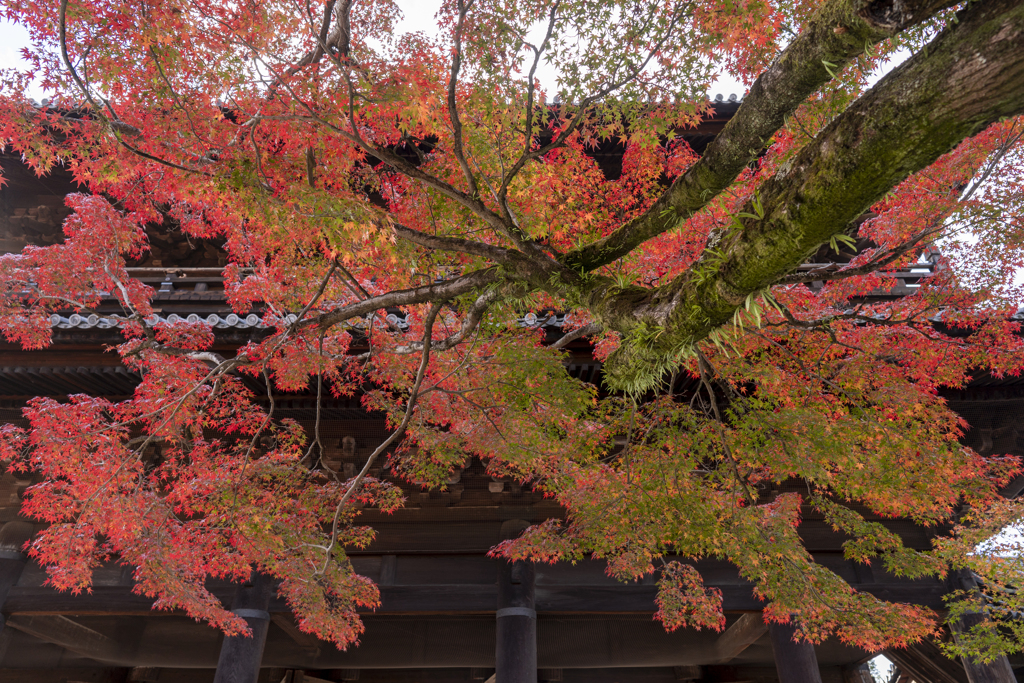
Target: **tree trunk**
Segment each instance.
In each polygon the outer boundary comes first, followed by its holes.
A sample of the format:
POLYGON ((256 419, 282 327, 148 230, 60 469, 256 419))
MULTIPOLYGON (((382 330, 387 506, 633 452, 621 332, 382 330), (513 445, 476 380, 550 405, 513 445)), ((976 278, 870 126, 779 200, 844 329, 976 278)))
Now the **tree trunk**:
POLYGON ((956 3, 949 0, 833 0, 822 5, 804 29, 756 80, 741 107, 711 143, 698 162, 677 179, 650 209, 605 237, 565 255, 564 263, 575 270, 593 270, 621 258, 644 242, 675 227, 698 212, 733 182, 797 108, 847 64, 873 45, 933 16, 939 11, 956 3))

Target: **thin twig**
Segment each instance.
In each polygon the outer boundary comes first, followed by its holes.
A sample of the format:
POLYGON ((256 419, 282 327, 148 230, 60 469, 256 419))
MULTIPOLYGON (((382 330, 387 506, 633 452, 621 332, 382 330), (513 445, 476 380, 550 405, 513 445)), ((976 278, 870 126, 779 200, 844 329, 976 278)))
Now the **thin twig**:
POLYGON ((713 411, 715 425, 718 432, 724 453, 732 466, 736 478, 743 488, 751 504, 757 504, 757 495, 752 492, 745 477, 740 473, 738 463, 734 457, 728 445, 723 427, 723 420, 714 391, 712 384, 710 364, 701 352, 697 351, 698 366, 702 383, 709 397, 709 401, 713 411))
POLYGON ((426 316, 421 360, 414 383, 411 389, 405 412, 401 422, 387 439, 380 444, 369 457, 361 470, 352 481, 337 505, 333 519, 330 541, 325 548, 325 564, 319 575, 325 573, 333 548, 337 543, 339 524, 343 509, 358 489, 361 483, 378 457, 403 434, 411 419, 430 358, 432 329, 437 316, 441 309, 441 302, 435 302, 426 316))
POLYGON ((474 0, 467 1, 457 0, 459 14, 454 30, 453 39, 452 62, 447 90, 447 104, 452 128, 453 140, 453 151, 469 187, 469 193, 473 196, 478 195, 478 188, 476 180, 467 162, 463 145, 463 131, 457 105, 457 88, 462 59, 462 31, 467 14, 473 4, 474 0))

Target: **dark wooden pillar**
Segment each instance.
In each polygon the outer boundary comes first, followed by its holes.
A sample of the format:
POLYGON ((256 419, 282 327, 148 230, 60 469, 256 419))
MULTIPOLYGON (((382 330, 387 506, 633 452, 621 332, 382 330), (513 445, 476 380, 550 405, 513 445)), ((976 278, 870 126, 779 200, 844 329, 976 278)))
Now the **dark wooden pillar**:
MULTIPOLYGON (((1013 673, 1006 656, 1000 656, 988 663, 981 663, 967 658, 963 658, 963 664, 970 683, 1016 683, 1016 679, 1013 673)), ((988 617, 980 612, 964 616, 960 623, 953 627, 954 633, 966 631, 976 624, 986 621, 988 617)))
MULTIPOLYGON (((1016 679, 1006 657, 1001 656, 988 663, 981 663, 967 658, 963 658, 963 664, 970 683, 1016 683, 1016 679)), ((971 572, 967 570, 962 570, 953 576, 954 587, 959 587, 975 593, 980 601, 984 600, 977 582, 971 572)), ((974 626, 989 619, 983 612, 966 614, 959 622, 951 625, 954 638, 960 633, 967 631, 974 626)))
POLYGON ((274 582, 272 578, 255 571, 250 582, 239 587, 232 604, 232 612, 244 618, 252 631, 252 636, 232 636, 224 638, 221 648, 214 683, 256 683, 258 676, 270 620, 268 609, 274 590, 274 582))
MULTIPOLYGON (((28 560, 20 549, 31 538, 33 531, 33 526, 27 522, 13 521, 4 525, 0 532, 0 608, 3 605, 11 588, 16 585, 28 560)), ((0 612, 0 632, 5 627, 5 617, 0 612)))
MULTIPOLYGON (((0 549, 0 606, 4 603, 10 589, 17 583, 26 564, 26 558, 21 552, 8 549, 0 549)), ((0 612, 0 631, 3 630, 5 623, 5 616, 0 612)))
POLYGON ((535 566, 529 562, 502 562, 499 573, 496 656, 496 683, 537 683, 536 613, 534 607, 535 566))
MULTIPOLYGON (((535 565, 530 562, 511 562, 499 561, 496 623, 496 662, 495 683, 537 683, 537 658, 536 615, 534 597, 535 587, 535 565)), ((502 535, 506 538, 513 538, 529 524, 520 520, 511 520, 503 524, 502 535)))
POLYGON ((805 641, 795 642, 796 627, 792 623, 788 624, 770 623, 768 628, 780 683, 822 683, 821 677, 813 645, 805 641))

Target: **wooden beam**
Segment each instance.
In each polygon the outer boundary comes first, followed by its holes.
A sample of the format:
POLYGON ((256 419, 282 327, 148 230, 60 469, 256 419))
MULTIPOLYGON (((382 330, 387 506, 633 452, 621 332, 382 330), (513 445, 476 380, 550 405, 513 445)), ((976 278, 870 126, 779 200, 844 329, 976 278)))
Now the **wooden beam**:
POLYGON ((919 683, 968 683, 967 673, 959 663, 945 656, 937 644, 930 640, 925 640, 904 648, 895 648, 884 651, 884 655, 888 658, 902 671, 919 683))
POLYGON ((673 673, 676 681, 695 681, 703 678, 704 672, 702 667, 697 665, 673 666, 673 673))
POLYGON ((729 662, 769 631, 761 613, 745 613, 735 622, 719 637, 714 646, 713 663, 722 664, 729 662))
MULTIPOLYGON (((330 681, 307 674, 302 670, 288 670, 280 683, 333 683, 330 681)), ((273 681, 270 683, 278 683, 273 681)))
MULTIPOLYGON (((49 587, 12 587, 2 609, 7 613, 96 615, 181 616, 183 612, 167 611, 152 612, 152 598, 133 593, 128 586, 94 586, 91 593, 78 595, 59 592, 49 587)), ((497 593, 496 585, 467 582, 444 584, 413 584, 380 586, 381 604, 372 614, 493 614, 497 593)), ((543 614, 599 613, 614 614, 654 614, 657 586, 639 585, 537 585, 535 593, 536 609, 543 614)), ((853 586, 882 598, 942 609, 944 604, 942 597, 948 590, 937 582, 928 581, 853 586)), ((764 604, 755 598, 750 585, 720 585, 726 612, 759 612, 764 604)), ((285 600, 271 600, 270 613, 291 613, 285 600)), ((231 598, 231 589, 215 586, 210 591, 227 603, 231 598)))
POLYGON ((59 646, 71 652, 100 661, 116 661, 121 649, 115 641, 66 617, 57 615, 49 616, 35 616, 15 614, 8 618, 7 625, 46 642, 59 646))
MULTIPOLYGON (((61 592, 49 587, 33 586, 15 586, 9 591, 3 607, 4 612, 31 615, 48 615, 73 614, 85 616, 102 615, 137 616, 184 615, 184 612, 168 610, 156 611, 152 610, 153 598, 134 593, 130 586, 93 586, 90 592, 74 595, 68 592, 61 592)), ((230 600, 231 593, 214 588, 210 591, 220 599, 230 600)))
MULTIPOLYGON (((81 668, 34 668, 0 669, 0 680, 5 683, 124 683, 124 668, 81 667, 81 668)), ((194 683, 199 683, 203 678, 197 678, 194 683)))
POLYGON ((297 626, 292 615, 279 612, 271 613, 271 619, 275 625, 283 631, 298 645, 304 650, 305 654, 311 657, 315 657, 319 655, 320 651, 320 641, 316 637, 302 631, 297 626))
POLYGON ((821 676, 813 645, 806 641, 795 639, 796 629, 793 624, 784 624, 770 623, 769 629, 775 661, 780 683, 822 683, 821 676))
MULTIPOLYGON (((963 665, 970 683, 1016 683, 1016 679, 1005 655, 1000 655, 991 662, 985 663, 969 658, 963 658, 963 665)), ((970 570, 963 569, 950 578, 954 586, 974 593, 982 603, 986 600, 981 591, 974 574, 970 570)), ((967 613, 957 622, 951 623, 951 629, 954 639, 958 638, 960 633, 968 631, 977 625, 987 621, 989 617, 982 612, 967 613)))

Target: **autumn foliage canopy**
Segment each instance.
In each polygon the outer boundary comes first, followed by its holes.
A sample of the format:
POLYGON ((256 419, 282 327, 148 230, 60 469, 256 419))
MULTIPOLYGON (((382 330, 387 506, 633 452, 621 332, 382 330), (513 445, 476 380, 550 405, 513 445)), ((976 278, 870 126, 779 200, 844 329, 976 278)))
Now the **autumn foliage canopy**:
MULTIPOLYGON (((1024 368, 1018 273, 1024 264, 1024 54, 1024 6, 1017 0, 957 4, 940 0, 445 0, 430 33, 396 33, 400 11, 391 0, 145 0, 7 0, 4 13, 30 30, 29 68, 0 76, 0 139, 40 175, 62 165, 80 182, 62 243, 1 257, 0 328, 7 339, 34 350, 51 343, 50 315, 119 301, 123 343, 109 351, 143 378, 131 398, 118 403, 92 395, 32 399, 23 412, 30 426, 1 428, 0 455, 11 467, 41 474, 23 509, 50 524, 29 546, 58 589, 85 590, 97 564, 114 558, 135 568, 136 589, 232 633, 246 626, 203 587, 207 577, 244 578, 255 567, 277 578, 303 629, 346 647, 362 632, 356 608, 378 603, 377 587, 353 571, 345 550, 369 544, 374 532, 358 523, 362 506, 400 507, 401 490, 367 474, 375 462, 406 481, 441 488, 468 456, 559 501, 566 514, 492 550, 495 555, 554 562, 596 556, 624 581, 658 573, 658 615, 667 627, 723 628, 721 597, 688 562, 704 557, 730 560, 754 584, 770 619, 795 621, 811 641, 835 636, 873 651, 919 639, 939 626, 933 612, 855 592, 841 577, 814 562, 798 536, 802 515, 813 512, 850 537, 844 552, 902 577, 943 576, 970 567, 998 586, 1022 581, 1020 555, 980 543, 1023 513, 998 490, 1023 470, 1016 457, 977 453, 959 443, 966 427, 940 395, 983 373, 1016 375, 1024 368), (152 290, 130 275, 126 264, 147 252, 147 225, 223 244, 227 293, 236 313, 258 312, 272 333, 227 353, 211 350, 215 334, 204 322, 153 323, 152 290), (273 401, 246 388, 242 376, 265 380, 269 392, 358 397, 367 410, 385 413, 392 433, 353 479, 324 466, 319 436, 273 414, 273 401), (699 155, 682 138, 714 109, 705 94, 720 69, 748 84, 749 92, 724 131, 699 155), (565 347, 589 342, 605 370, 599 388, 568 376, 565 347), (937 529, 933 550, 911 550, 878 519, 900 517, 937 529), (625 145, 621 175, 608 178, 588 151, 609 139, 625 145), (933 274, 901 297, 884 296, 925 254, 937 255, 933 274), (559 341, 522 319, 539 311, 568 315, 559 341), (871 77, 900 49, 916 54, 871 88, 871 77), (45 106, 31 104, 24 93, 34 78, 49 95, 45 106), (803 481, 801 493, 778 491, 781 481, 803 481)), ((990 654, 1017 648, 1014 593, 963 646, 990 654)))

